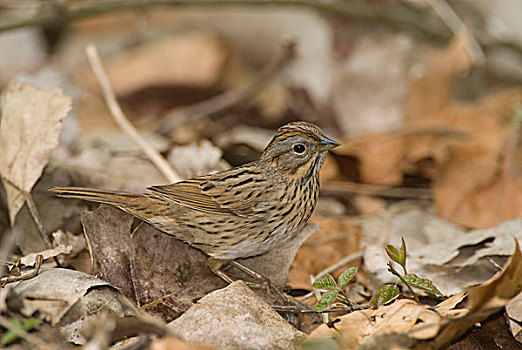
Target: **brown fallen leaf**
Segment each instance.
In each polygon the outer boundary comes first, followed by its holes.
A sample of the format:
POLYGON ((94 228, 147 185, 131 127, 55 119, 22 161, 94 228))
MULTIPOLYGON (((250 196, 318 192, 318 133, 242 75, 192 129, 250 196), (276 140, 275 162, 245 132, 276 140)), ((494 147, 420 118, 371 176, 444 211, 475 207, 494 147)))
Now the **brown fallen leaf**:
MULTIPOLYGON (((119 95, 123 95, 152 86, 185 85, 208 87, 216 83, 220 76, 223 66, 227 57, 226 48, 214 34, 202 31, 189 32, 166 35, 155 40, 150 41, 107 59, 106 63, 108 75, 115 92, 119 95)), ((90 86, 94 84, 91 73, 84 69, 80 69, 77 78, 85 85, 90 86)))
MULTIPOLYGON (((44 168, 48 162, 50 153, 58 144, 58 140, 62 127, 61 122, 71 108, 72 99, 62 93, 61 89, 42 89, 13 80, 8 83, 3 93, 2 116, 0 127, 0 174, 24 191, 29 192, 40 177, 44 168)), ((19 191, 9 184, 4 182, 6 190, 10 221, 14 223, 16 215, 23 206, 25 199, 19 191)))
POLYGON ((518 179, 519 174, 512 164, 516 164, 511 145, 516 130, 515 111, 515 104, 522 102, 522 89, 514 89, 493 95, 473 105, 452 108, 444 111, 444 117, 454 125, 469 131, 471 137, 442 140, 433 146, 432 156, 435 161, 435 172, 433 186, 434 197, 439 214, 443 217, 465 226, 476 228, 485 228, 494 226, 507 219, 514 218, 522 215, 522 185, 518 179))
POLYGON ((64 269, 48 269, 42 271, 32 279, 20 282, 10 290, 7 301, 10 310, 19 312, 25 316, 33 316, 37 311, 41 318, 51 323, 52 326, 57 328, 67 341, 77 344, 85 344, 86 340, 82 333, 88 329, 89 325, 100 313, 108 312, 126 321, 117 321, 122 324, 118 329, 114 330, 114 334, 127 333, 122 336, 136 335, 136 329, 162 334, 166 332, 164 328, 159 321, 138 312, 129 300, 124 297, 121 293, 107 283, 95 277, 76 271, 64 269), (134 322, 134 332, 125 331, 125 323, 134 322), (136 327, 139 322, 140 326, 136 327))
POLYGON ((509 320, 509 325, 511 332, 513 336, 518 342, 522 343, 522 290, 516 297, 510 300, 506 307, 506 314, 509 320))
POLYGON ((323 339, 334 339, 338 349, 357 349, 364 346, 366 341, 372 337, 383 335, 402 334, 406 335, 410 338, 419 340, 432 338, 438 333, 440 325, 441 317, 435 312, 429 309, 428 305, 420 305, 411 300, 405 299, 400 299, 389 305, 379 307, 377 310, 369 309, 357 311, 338 317, 333 327, 323 324, 315 330, 306 338, 301 347, 305 349, 307 343, 311 343, 323 339))
MULTIPOLYGON (((303 245, 299 248, 286 282, 293 288, 311 289, 310 276, 316 275, 321 271, 329 266, 334 264, 343 258, 359 250, 360 227, 349 220, 338 217, 331 217, 325 218, 314 216, 310 220, 319 224, 321 229, 315 234, 303 243, 303 245)), ((334 273, 335 277, 347 268, 345 267, 339 269, 334 273)))
POLYGON ((516 239, 516 248, 514 253, 503 268, 503 269, 489 280, 480 285, 468 288, 465 292, 467 296, 466 314, 462 317, 445 319, 441 331, 434 340, 435 345, 439 348, 447 344, 452 340, 469 329, 470 327, 502 309, 513 297, 517 295, 522 287, 522 254, 516 239))
POLYGON ((387 271, 386 264, 389 260, 384 248, 388 244, 399 245, 402 236, 406 241, 408 254, 407 265, 409 271, 431 280, 444 295, 452 295, 460 292, 468 287, 482 283, 491 278, 499 270, 489 261, 492 259, 502 266, 513 253, 515 247, 513 236, 522 241, 522 220, 514 219, 506 221, 493 228, 469 231, 452 224, 434 215, 434 210, 431 206, 423 208, 417 203, 403 201, 391 206, 382 216, 369 218, 363 222, 363 230, 361 244, 364 255, 364 271, 371 281, 371 289, 378 289, 383 283, 396 282, 395 278, 387 271))
POLYGON ((215 350, 218 348, 206 346, 202 344, 198 344, 188 343, 176 337, 171 336, 167 336, 160 339, 154 342, 150 346, 150 350, 215 350))

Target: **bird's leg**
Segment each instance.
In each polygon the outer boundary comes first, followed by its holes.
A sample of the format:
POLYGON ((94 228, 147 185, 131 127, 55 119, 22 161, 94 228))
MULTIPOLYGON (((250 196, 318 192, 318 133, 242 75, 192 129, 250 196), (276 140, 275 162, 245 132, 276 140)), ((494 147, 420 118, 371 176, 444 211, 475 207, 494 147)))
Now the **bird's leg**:
POLYGON ((210 257, 208 261, 208 265, 211 271, 228 283, 235 282, 228 274, 223 271, 222 267, 227 263, 231 266, 235 267, 250 276, 261 282, 257 283, 246 282, 247 285, 255 287, 265 286, 274 291, 278 296, 284 303, 288 303, 288 300, 282 291, 270 281, 267 277, 236 261, 228 261, 215 259, 210 257))
POLYGON ((222 279, 226 282, 229 283, 233 283, 234 281, 231 277, 222 270, 222 268, 227 262, 228 261, 215 259, 211 257, 209 257, 208 261, 208 265, 211 271, 222 279))
POLYGON ((270 289, 275 292, 284 303, 288 303, 288 300, 282 291, 275 285, 271 282, 269 278, 258 272, 236 261, 229 261, 229 265, 233 266, 261 282, 258 284, 266 286, 270 289))

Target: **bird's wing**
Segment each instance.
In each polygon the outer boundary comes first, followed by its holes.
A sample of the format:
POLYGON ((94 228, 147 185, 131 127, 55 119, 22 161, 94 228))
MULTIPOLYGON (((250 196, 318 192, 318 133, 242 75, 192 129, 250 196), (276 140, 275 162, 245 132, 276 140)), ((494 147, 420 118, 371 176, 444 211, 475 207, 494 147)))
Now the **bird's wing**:
POLYGON ((209 175, 168 185, 148 187, 152 192, 161 195, 167 199, 188 207, 206 212, 224 214, 234 214, 240 216, 245 216, 253 214, 256 204, 267 195, 267 188, 259 173, 249 167, 239 167, 223 172, 209 175))

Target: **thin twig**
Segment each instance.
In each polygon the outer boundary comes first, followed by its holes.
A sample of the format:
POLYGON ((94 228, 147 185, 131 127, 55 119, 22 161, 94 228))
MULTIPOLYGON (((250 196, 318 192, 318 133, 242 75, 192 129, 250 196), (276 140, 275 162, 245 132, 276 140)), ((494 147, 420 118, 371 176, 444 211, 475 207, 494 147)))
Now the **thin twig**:
POLYGON ((29 333, 20 327, 12 323, 7 319, 3 316, 0 315, 0 326, 14 333, 21 338, 28 342, 33 347, 37 349, 50 349, 53 347, 48 346, 44 341, 33 335, 29 333))
POLYGON ((392 187, 381 185, 368 184, 345 181, 328 181, 324 183, 321 183, 321 191, 327 194, 358 194, 374 196, 386 198, 413 199, 432 199, 432 192, 430 189, 420 188, 408 188, 392 187))
MULTIPOLYGON (((306 310, 298 309, 297 307, 293 306, 288 306, 272 305, 275 311, 279 312, 290 313, 311 314, 324 314, 336 312, 348 312, 352 311, 348 308, 337 308, 329 309, 321 311, 311 310, 306 310)), ((353 310, 361 310, 364 308, 356 308, 353 310)))
POLYGON ((103 67, 95 45, 91 43, 86 48, 87 57, 91 67, 101 87, 107 105, 113 117, 118 125, 122 130, 126 134, 135 142, 150 160, 167 179, 169 182, 176 182, 182 179, 172 168, 168 162, 155 150, 151 144, 142 137, 139 134, 123 113, 117 101, 107 75, 103 67))
POLYGON ((388 262, 388 271, 390 272, 401 280, 403 283, 409 290, 413 296, 414 300, 418 303, 420 304, 420 301, 418 297, 411 287, 405 280, 403 276, 394 268, 392 263, 390 262, 388 262))
POLYGON ((41 254, 37 254, 35 258, 35 265, 33 271, 27 273, 20 276, 10 276, 0 279, 0 287, 3 287, 8 284, 11 283, 17 282, 30 279, 36 277, 40 269, 43 262, 43 257, 41 254))
POLYGON ((486 257, 487 260, 496 268, 500 271, 502 270, 502 266, 501 266, 497 263, 490 257, 486 257))
POLYGON ((250 82, 247 86, 242 87, 235 90, 231 90, 217 96, 193 105, 186 107, 177 109, 166 115, 161 127, 162 132, 169 132, 180 118, 189 119, 193 120, 205 116, 220 112, 249 99, 256 95, 265 85, 295 58, 296 54, 295 45, 295 41, 291 40, 282 45, 283 52, 270 63, 266 65, 256 78, 250 82))
MULTIPOLYGON (((142 11, 148 8, 161 6, 180 7, 221 7, 225 6, 246 7, 295 7, 315 10, 325 15, 367 23, 377 23, 401 29, 405 29, 421 33, 435 40, 447 41, 454 35, 446 24, 428 14, 403 6, 395 4, 393 7, 376 5, 367 2, 355 1, 282 0, 139 0, 110 0, 87 3, 83 6, 76 5, 72 6, 60 1, 61 6, 49 7, 44 8, 33 16, 26 18, 11 18, 4 16, 0 22, 0 31, 9 30, 29 26, 43 26, 56 25, 57 22, 65 24, 81 19, 98 15, 121 11, 138 10, 142 11)), ((482 47, 487 48, 503 47, 513 50, 522 56, 522 46, 514 40, 507 40, 492 38, 479 38, 479 42, 482 47)))

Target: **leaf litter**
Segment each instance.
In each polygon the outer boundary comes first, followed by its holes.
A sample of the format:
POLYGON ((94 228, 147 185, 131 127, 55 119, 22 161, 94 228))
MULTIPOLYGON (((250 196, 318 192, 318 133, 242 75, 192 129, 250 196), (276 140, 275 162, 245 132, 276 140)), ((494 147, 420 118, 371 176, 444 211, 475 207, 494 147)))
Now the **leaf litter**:
MULTIPOLYGON (((506 313, 513 336, 520 341, 520 254, 516 241, 520 241, 518 151, 519 112, 522 95, 520 88, 503 89, 464 101, 455 99, 453 89, 476 68, 469 52, 469 35, 462 31, 444 49, 427 49, 403 35, 390 34, 387 48, 374 45, 375 38, 352 41, 353 56, 344 67, 349 71, 331 80, 335 67, 311 72, 309 63, 298 62, 292 69, 292 78, 281 75, 273 85, 247 103, 241 101, 225 114, 217 113, 194 120, 179 118, 169 135, 158 135, 156 117, 173 106, 183 105, 182 96, 174 95, 163 105, 153 105, 140 119, 137 106, 157 87, 165 90, 189 84, 202 94, 188 98, 194 100, 253 78, 252 65, 237 50, 235 39, 206 30, 162 35, 155 38, 129 35, 116 45, 131 48, 105 59, 116 91, 136 103, 124 104, 132 120, 147 132, 155 148, 169 155, 174 166, 185 178, 227 168, 226 160, 248 159, 261 151, 275 128, 289 118, 309 119, 334 132, 337 127, 359 134, 366 130, 379 130, 378 134, 362 135, 343 140, 343 146, 326 162, 321 179, 324 184, 349 180, 388 186, 406 186, 411 176, 428 180, 434 202, 409 201, 395 204, 367 195, 348 196, 330 191, 312 220, 321 226, 310 225, 293 241, 270 254, 244 261, 280 285, 287 283, 291 292, 312 292, 311 278, 328 269, 343 290, 327 290, 334 299, 344 293, 358 302, 369 302, 373 291, 385 284, 379 308, 333 313, 330 321, 318 327, 318 318, 292 318, 290 314, 316 307, 317 301, 306 297, 293 303, 291 312, 281 312, 290 324, 268 305, 276 303, 272 295, 237 282, 227 286, 209 271, 205 255, 113 208, 104 206, 88 213, 91 204, 49 198, 44 190, 59 184, 138 191, 166 180, 113 126, 85 65, 78 64, 74 76, 85 94, 76 106, 82 131, 49 156, 57 144, 61 121, 70 109, 71 99, 55 90, 43 90, 19 84, 19 90, 35 90, 13 103, 13 83, 4 87, 1 126, 2 152, 0 174, 34 197, 46 228, 53 233, 52 247, 44 245, 26 208, 21 209, 25 200, 4 180, 10 219, 18 239, 16 252, 0 259, 22 259, 21 268, 32 264, 37 253, 48 259, 37 277, 8 286, 0 295, 3 313, 41 323, 31 332, 47 340, 49 325, 69 342, 104 348, 126 337, 129 345, 145 341, 138 333, 152 335, 151 348, 204 348, 208 346, 255 348, 291 348, 306 337, 302 349, 317 341, 335 348, 357 348, 382 344, 435 347, 447 344, 490 315, 506 313), (418 293, 421 303, 414 302, 387 269, 386 245, 399 243, 403 236, 409 249, 387 249, 399 264, 407 254, 405 279, 418 287, 434 285, 446 296, 444 300, 418 293), (42 152, 32 152, 31 143, 17 135, 32 129, 20 124, 24 108, 44 107, 55 102, 40 125, 28 136, 42 152), (372 74, 362 64, 370 55, 377 66, 391 52, 396 62, 372 74), (363 112, 355 121, 347 117, 352 104, 363 112), (366 85, 350 83, 346 77, 359 77, 366 85), (409 59, 417 64, 406 81, 409 59), (390 83, 398 85, 394 93, 386 93, 390 83), (355 210, 365 217, 346 217, 355 210), (417 54, 405 61, 415 46, 417 54), (335 265, 350 255, 347 264, 335 265), (311 84, 310 76, 322 76, 311 84), (383 122, 381 114, 392 117, 383 122), (172 321, 169 331, 164 321, 172 321), (70 269, 57 268, 57 263, 70 269)), ((332 35, 330 25, 320 19, 323 31, 312 40, 332 35)), ((333 58, 323 52, 318 64, 329 64, 333 58)), ((309 62, 314 48, 301 47, 309 62)), ((97 25, 95 21, 82 27, 83 35, 97 25)), ((22 338, 23 345, 36 339, 22 338)))

